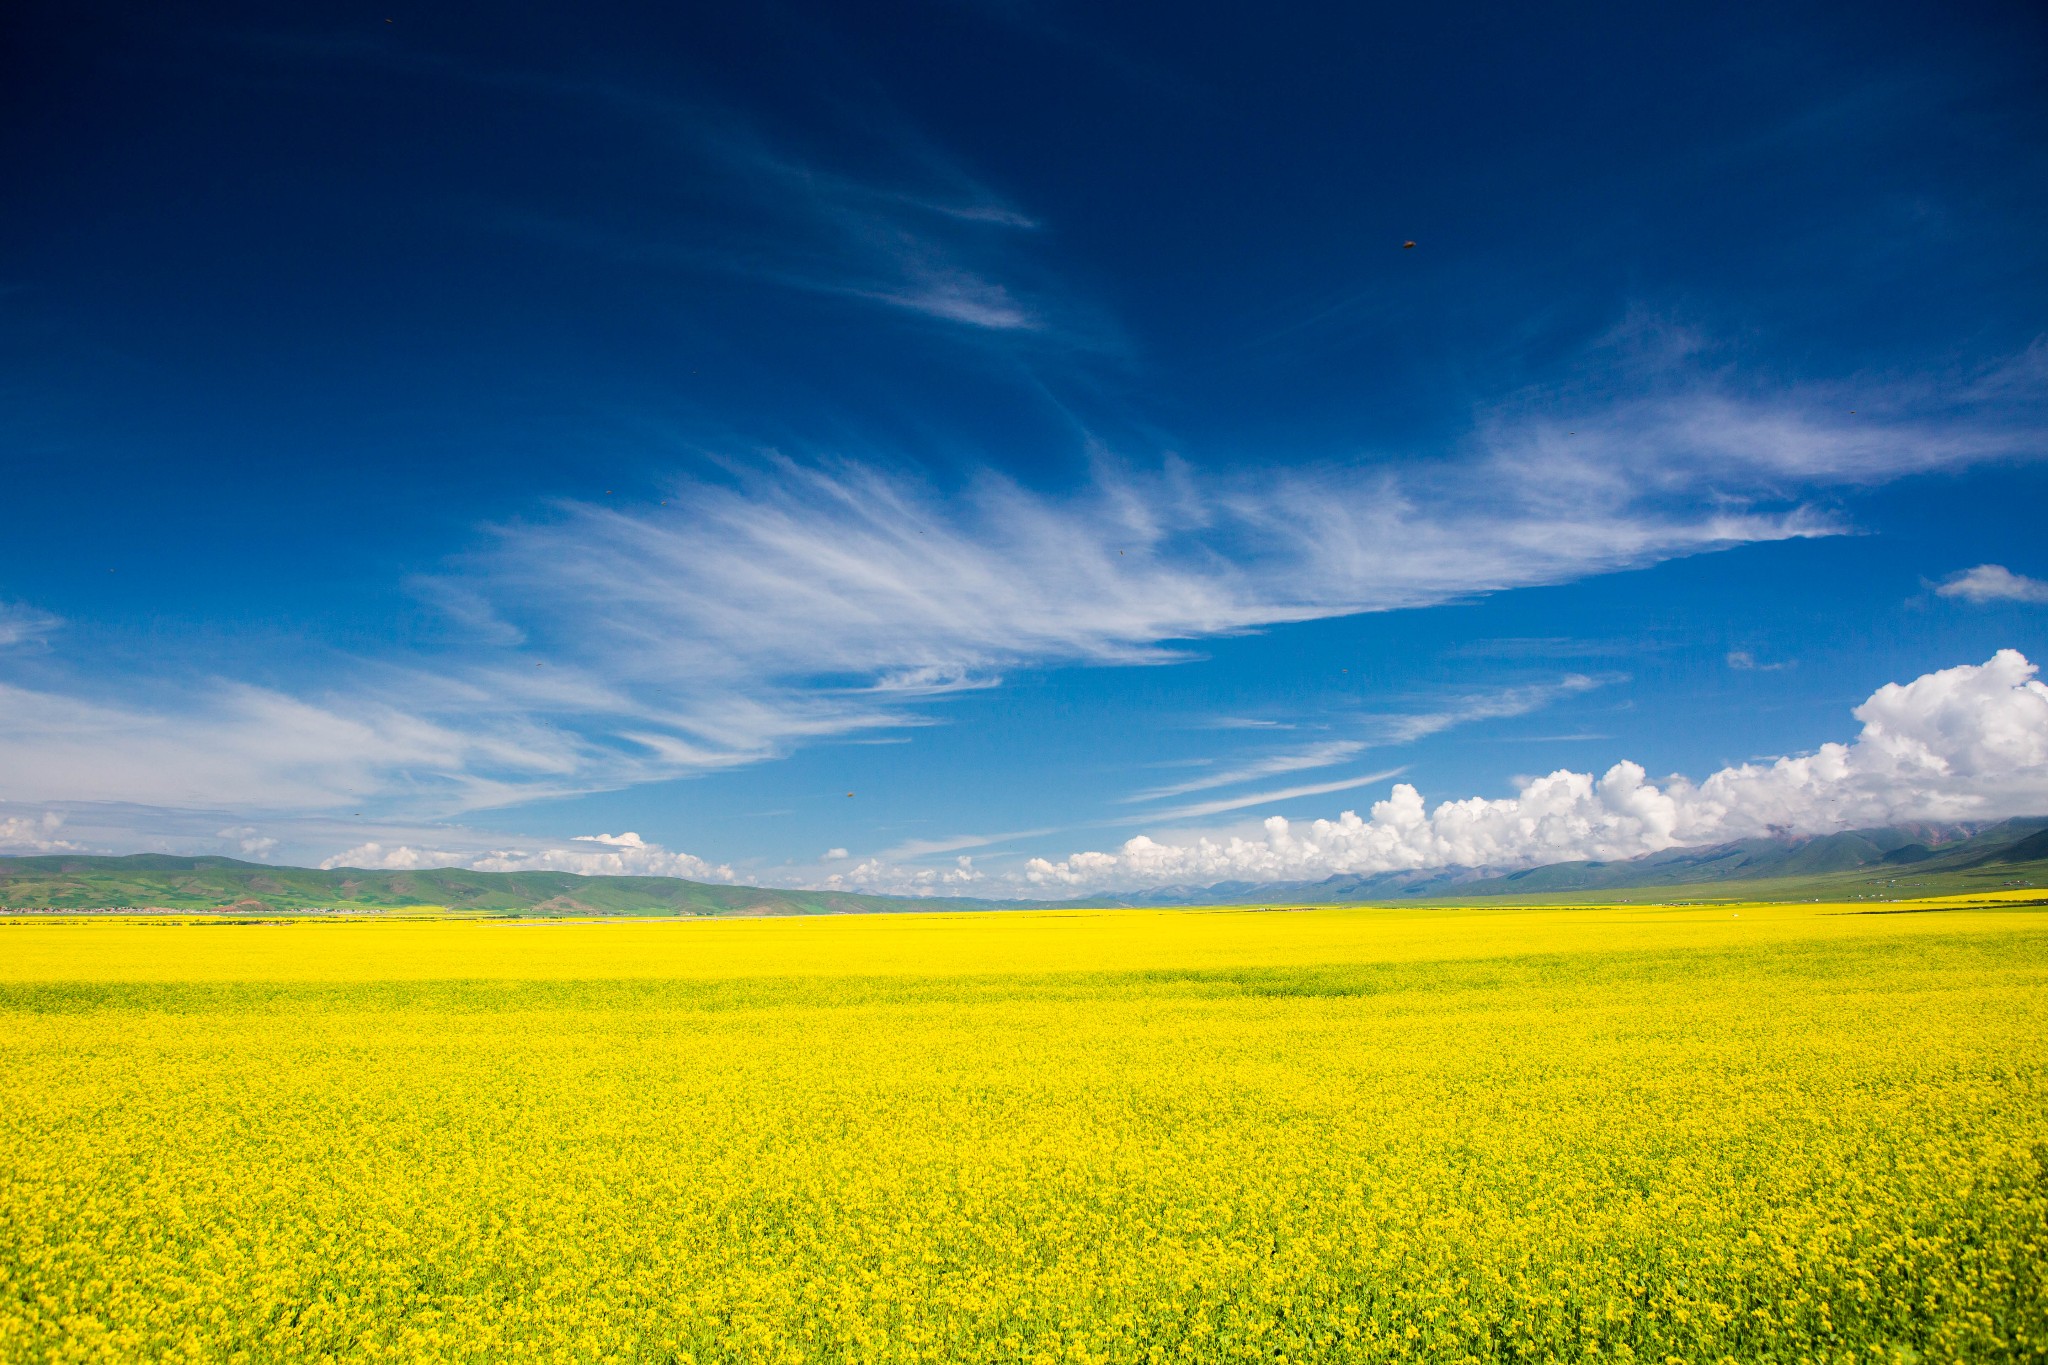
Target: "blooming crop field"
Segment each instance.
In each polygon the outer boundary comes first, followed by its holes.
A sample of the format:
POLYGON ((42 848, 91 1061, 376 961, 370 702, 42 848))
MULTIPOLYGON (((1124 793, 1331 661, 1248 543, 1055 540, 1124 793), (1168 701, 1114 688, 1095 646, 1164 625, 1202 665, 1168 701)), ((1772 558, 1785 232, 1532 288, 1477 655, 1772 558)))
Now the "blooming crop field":
POLYGON ((0 926, 0 1359, 894 1361, 2048 1361, 2048 915, 2018 900, 2006 905, 1617 907, 1567 910, 1048 913, 684 922, 17 923, 0 926))

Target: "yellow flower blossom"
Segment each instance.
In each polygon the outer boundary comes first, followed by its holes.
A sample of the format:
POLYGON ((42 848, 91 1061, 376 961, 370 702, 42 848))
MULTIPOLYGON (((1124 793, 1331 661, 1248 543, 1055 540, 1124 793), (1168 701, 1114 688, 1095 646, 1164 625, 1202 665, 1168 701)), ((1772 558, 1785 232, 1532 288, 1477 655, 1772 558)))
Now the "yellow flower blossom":
POLYGON ((58 922, 0 924, 0 1360, 889 1362, 1392 1361, 2048 1362, 2048 918, 2011 898, 1885 915, 1850 906, 1224 912, 1081 912, 682 922, 58 922))

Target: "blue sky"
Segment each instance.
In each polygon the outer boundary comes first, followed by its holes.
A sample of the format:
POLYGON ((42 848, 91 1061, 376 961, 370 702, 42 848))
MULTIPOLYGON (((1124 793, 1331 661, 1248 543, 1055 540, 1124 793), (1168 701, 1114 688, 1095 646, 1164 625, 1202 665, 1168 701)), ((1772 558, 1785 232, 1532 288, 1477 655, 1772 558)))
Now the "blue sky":
POLYGON ((0 138, 11 172, 0 232, 0 844, 13 850, 210 851, 299 863, 537 865, 988 895, 1080 893, 1167 881, 1632 853, 1765 829, 2048 811, 2048 692, 1997 654, 2048 655, 2048 233, 2048 24, 2035 6, 1583 6, 1568 14, 1443 7, 1217 8, 926 4, 457 14, 438 7, 23 5, 12 10, 0 138), (1393 786, 1477 812, 1409 830, 1393 786), (1603 777, 1624 760, 1648 774, 1655 811, 1603 777), (1921 678, 1896 713, 1873 694, 1921 678))

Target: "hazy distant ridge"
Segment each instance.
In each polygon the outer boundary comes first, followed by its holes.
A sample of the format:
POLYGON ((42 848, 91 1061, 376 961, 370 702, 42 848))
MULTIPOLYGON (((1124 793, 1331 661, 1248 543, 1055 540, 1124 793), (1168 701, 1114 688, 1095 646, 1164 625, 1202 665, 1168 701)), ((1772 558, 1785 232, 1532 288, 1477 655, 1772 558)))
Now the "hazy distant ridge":
MULTIPOLYGON (((1985 824, 1914 824, 1807 837, 1756 838, 1702 848, 1675 849, 1627 861, 1558 863, 1504 874, 1461 868, 1342 875, 1311 883, 1226 882, 1093 898, 1087 904, 1111 906, 1344 903, 1403 899, 1449 901, 1558 896, 1651 889, 1775 898, 1863 894, 1935 894, 2027 882, 2048 887, 2048 816, 1985 824)), ((558 872, 316 870, 249 863, 229 858, 144 854, 119 857, 74 855, 0 856, 0 906, 11 908, 293 911, 319 909, 377 910, 424 904, 487 912, 550 914, 724 915, 849 913, 1014 908, 1075 902, 901 897, 724 885, 661 877, 589 876, 558 872)))
POLYGON ((1579 861, 1545 865, 1504 874, 1462 867, 1339 875, 1311 883, 1222 883, 1208 887, 1172 887, 1113 898, 1116 905, 1239 904, 1248 900, 1298 904, 1407 899, 1454 900, 1570 894, 1630 889, 1727 887, 1725 893, 1790 897, 1896 885, 1900 894, 1933 894, 1944 888, 1965 889, 2017 879, 2048 883, 2048 817, 2026 817, 1997 822, 1904 825, 1817 836, 1762 837, 1709 846, 1673 849, 1622 862, 1579 861))
POLYGON ((145 854, 120 857, 65 855, 0 857, 0 906, 72 909, 126 907, 184 910, 234 907, 251 910, 382 909, 428 904, 466 910, 564 914, 706 915, 862 913, 935 907, 928 901, 835 892, 764 889, 649 876, 589 876, 551 871, 491 872, 450 869, 405 871, 321 870, 255 864, 224 857, 181 857, 145 854))

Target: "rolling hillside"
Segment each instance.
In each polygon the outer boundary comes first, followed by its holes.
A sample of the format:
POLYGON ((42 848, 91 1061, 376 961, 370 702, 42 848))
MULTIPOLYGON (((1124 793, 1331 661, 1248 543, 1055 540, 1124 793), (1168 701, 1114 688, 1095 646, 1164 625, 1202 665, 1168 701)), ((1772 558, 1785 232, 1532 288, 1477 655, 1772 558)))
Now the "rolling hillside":
MULTIPOLYGON (((1294 905, 1406 901, 1438 904, 1524 902, 1562 903, 1644 898, 1785 900, 1936 895, 2034 885, 2048 888, 2048 816, 1988 825, 1910 825, 1801 838, 1751 839, 1710 847, 1671 850, 1628 861, 1560 863, 1499 875, 1458 868, 1352 875, 1288 884, 1233 882, 1094 898, 1101 906, 1294 905)), ((120 857, 49 855, 0 858, 0 909, 96 909, 233 910, 253 913, 328 910, 375 911, 427 905, 482 913, 660 915, 818 914, 1018 908, 1075 903, 912 898, 710 884, 665 877, 584 876, 560 872, 318 870, 253 864, 223 857, 181 857, 149 854, 120 857)))
POLYGON ((684 915, 860 913, 935 908, 929 901, 831 892, 788 891, 704 883, 665 877, 584 876, 559 872, 481 872, 453 869, 408 871, 320 870, 254 864, 223 857, 49 855, 0 858, 0 906, 15 908, 153 908, 184 910, 300 911, 322 909, 374 910, 426 905, 481 912, 684 915))
POLYGON ((1862 895, 1885 896, 1932 895, 1995 889, 2030 883, 2048 888, 2048 818, 2032 817, 1983 826, 1911 825, 1796 839, 1753 839, 1704 848, 1672 850, 1621 863, 1578 862, 1550 865, 1472 882, 1456 889, 1459 897, 1601 898, 1618 889, 1775 899, 1862 895))

